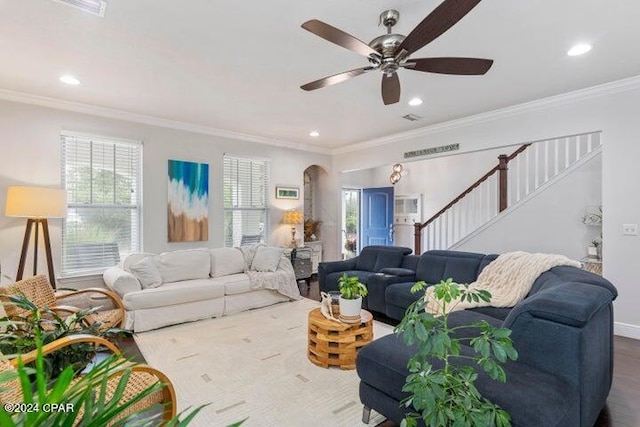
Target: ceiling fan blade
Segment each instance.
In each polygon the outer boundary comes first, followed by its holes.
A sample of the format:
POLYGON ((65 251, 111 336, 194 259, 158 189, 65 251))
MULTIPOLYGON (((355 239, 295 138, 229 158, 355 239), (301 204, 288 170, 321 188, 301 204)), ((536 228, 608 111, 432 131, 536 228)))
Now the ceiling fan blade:
POLYGON ((377 52, 362 41, 343 31, 321 21, 313 19, 302 24, 302 28, 326 40, 366 57, 375 56, 380 56, 377 52))
POLYGON ((308 91, 326 87, 332 85, 342 82, 350 78, 358 76, 374 68, 372 67, 364 67, 355 69, 330 76, 311 82, 301 86, 301 89, 308 91))
POLYGON ((411 70, 443 74, 464 75, 484 75, 491 67, 494 61, 489 59, 471 58, 447 57, 441 57, 439 58, 420 58, 408 60, 403 66, 411 70))
POLYGON ((408 35, 398 48, 398 52, 405 50, 410 54, 418 50, 434 40, 445 32, 459 21, 477 5, 482 0, 446 0, 435 9, 415 28, 408 35))
POLYGON ((398 75, 394 71, 391 75, 383 74, 382 83, 382 96, 384 104, 387 105, 393 104, 399 102, 401 89, 398 75))

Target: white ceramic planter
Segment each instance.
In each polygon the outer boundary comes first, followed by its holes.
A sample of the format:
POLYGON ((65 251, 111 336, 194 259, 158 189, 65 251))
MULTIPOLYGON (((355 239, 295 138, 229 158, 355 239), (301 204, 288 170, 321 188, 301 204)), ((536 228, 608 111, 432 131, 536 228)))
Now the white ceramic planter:
POLYGON ((361 296, 355 299, 345 299, 341 296, 339 297, 340 319, 345 322, 352 323, 359 322, 361 312, 362 300, 361 296))
POLYGON ((588 257, 591 258, 595 259, 599 258, 598 249, 597 247, 590 246, 586 249, 588 249, 588 257))

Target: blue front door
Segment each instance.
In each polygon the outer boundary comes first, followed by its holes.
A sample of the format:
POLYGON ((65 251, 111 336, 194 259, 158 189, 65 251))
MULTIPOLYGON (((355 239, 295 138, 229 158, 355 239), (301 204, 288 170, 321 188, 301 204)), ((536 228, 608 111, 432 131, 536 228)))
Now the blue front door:
POLYGON ((368 188, 362 190, 361 246, 377 245, 392 246, 393 242, 394 187, 384 187, 382 188, 368 188))

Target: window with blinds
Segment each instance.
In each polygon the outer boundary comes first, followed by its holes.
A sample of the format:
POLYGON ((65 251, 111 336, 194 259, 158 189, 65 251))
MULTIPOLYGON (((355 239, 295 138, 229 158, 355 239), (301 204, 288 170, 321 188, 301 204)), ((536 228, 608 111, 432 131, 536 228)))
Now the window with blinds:
POLYGON ((265 242, 268 235, 269 213, 269 199, 268 190, 269 164, 268 160, 236 157, 225 155, 223 168, 224 214, 224 243, 226 247, 233 247, 256 242, 265 242))
POLYGON ((141 221, 141 143, 63 133, 61 137, 62 155, 62 183, 67 192, 68 213, 63 222, 62 251, 62 275, 90 274, 98 272, 116 264, 129 253, 140 251, 141 221))

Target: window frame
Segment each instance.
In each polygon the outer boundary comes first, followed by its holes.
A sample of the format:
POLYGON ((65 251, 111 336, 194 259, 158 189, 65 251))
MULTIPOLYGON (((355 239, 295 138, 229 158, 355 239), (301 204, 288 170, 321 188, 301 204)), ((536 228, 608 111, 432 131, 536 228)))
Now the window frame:
MULTIPOLYGON (((236 247, 235 242, 232 242, 232 246, 227 246, 226 231, 226 217, 228 212, 264 212, 264 225, 261 233, 263 237, 263 241, 267 244, 270 233, 270 210, 271 206, 270 199, 270 159, 257 157, 237 155, 226 153, 223 154, 222 175, 222 194, 223 216, 223 247, 236 247), (242 161, 256 162, 260 162, 264 164, 264 207, 227 207, 224 193, 227 185, 226 165, 227 159, 242 161)), ((241 235, 239 240, 237 247, 241 244, 241 235)), ((232 190, 237 187, 232 187, 232 190)))
MULTIPOLYGON (((137 233, 137 248, 133 248, 131 253, 142 252, 144 247, 143 240, 143 161, 144 143, 140 140, 127 139, 115 137, 62 130, 60 134, 61 170, 61 187, 67 190, 67 176, 66 167, 68 163, 66 159, 65 149, 68 142, 66 138, 73 138, 106 144, 134 146, 138 148, 138 159, 136 183, 136 204, 100 204, 72 203, 69 198, 66 205, 68 210, 73 209, 85 208, 108 209, 129 209, 136 212, 136 220, 130 223, 135 226, 137 233)), ((65 271, 65 249, 67 238, 67 217, 62 219, 60 246, 60 277, 69 278, 96 275, 104 272, 109 266, 87 269, 65 271)), ((117 161, 114 155, 113 162, 117 161)), ((91 171, 92 175, 94 171, 92 167, 91 171)))

